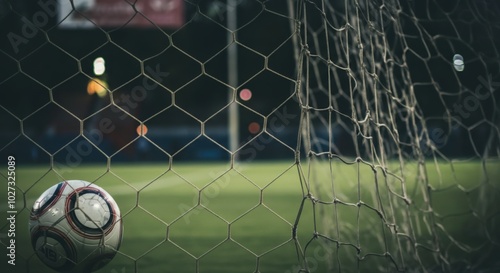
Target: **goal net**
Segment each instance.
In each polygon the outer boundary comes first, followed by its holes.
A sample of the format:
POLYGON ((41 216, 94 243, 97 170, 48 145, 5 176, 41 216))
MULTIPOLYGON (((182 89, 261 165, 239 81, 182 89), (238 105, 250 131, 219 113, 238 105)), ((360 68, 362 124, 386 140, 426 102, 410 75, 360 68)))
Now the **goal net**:
MULTIPOLYGON (((495 0, 217 0, 62 0, 18 1, 0 0, 0 158, 16 158, 15 198, 0 195, 1 217, 14 210, 16 224, 0 222, 1 255, 10 254, 10 234, 16 235, 14 272, 40 272, 44 267, 32 248, 27 224, 33 202, 45 190, 60 181, 76 179, 89 181, 107 190, 119 204, 124 227, 122 244, 111 262, 98 272, 124 273, 169 272, 499 272, 500 239, 500 46, 500 4, 495 0), (6 209, 13 201, 15 210, 6 209)), ((8 181, 7 165, 0 167, 0 180, 8 181)))
POLYGON ((319 252, 328 256, 324 265, 330 272, 493 272, 500 267, 495 257, 498 250, 498 204, 499 112, 498 96, 499 66, 498 44, 499 22, 495 15, 499 6, 491 1, 306 1, 297 1, 295 8, 297 23, 297 76, 298 102, 301 107, 301 144, 307 158, 300 161, 304 198, 301 210, 314 210, 313 236, 299 247, 305 271, 314 272, 321 260, 319 252))

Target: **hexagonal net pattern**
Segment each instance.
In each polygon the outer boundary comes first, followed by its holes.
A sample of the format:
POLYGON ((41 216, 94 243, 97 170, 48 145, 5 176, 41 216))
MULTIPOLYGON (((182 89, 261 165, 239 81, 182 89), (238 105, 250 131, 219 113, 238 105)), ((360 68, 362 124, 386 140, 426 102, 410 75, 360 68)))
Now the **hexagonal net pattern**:
POLYGON ((100 272, 497 272, 500 266, 494 254, 500 250, 500 122, 499 99, 500 73, 498 4, 493 1, 463 1, 451 4, 436 0, 409 1, 387 0, 337 1, 315 0, 266 1, 262 0, 176 0, 0 1, 0 70, 0 157, 16 159, 15 184, 7 166, 0 170, 1 177, 12 196, 1 195, 2 211, 15 215, 16 223, 0 223, 3 258, 13 253, 10 241, 15 234, 14 272, 45 272, 32 247, 27 223, 34 200, 49 187, 63 180, 86 180, 107 190, 119 204, 124 229, 122 242, 114 257, 100 272))

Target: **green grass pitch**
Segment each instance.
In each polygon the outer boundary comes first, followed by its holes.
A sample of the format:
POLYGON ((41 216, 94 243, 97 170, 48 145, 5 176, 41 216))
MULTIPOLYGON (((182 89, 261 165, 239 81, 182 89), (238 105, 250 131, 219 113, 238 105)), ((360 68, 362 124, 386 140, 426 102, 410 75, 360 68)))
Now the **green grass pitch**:
MULTIPOLYGON (((372 207, 388 211, 390 206, 388 189, 399 192, 401 185, 396 178, 385 184, 382 172, 377 172, 378 186, 371 168, 361 164, 346 165, 337 163, 323 165, 320 172, 310 172, 306 163, 301 164, 302 177, 323 183, 320 187, 301 182, 297 165, 292 162, 266 162, 231 165, 227 163, 174 163, 170 166, 159 164, 112 164, 109 170, 106 165, 83 165, 57 172, 46 166, 17 166, 17 191, 16 254, 16 272, 48 272, 34 254, 29 241, 28 222, 30 208, 37 197, 46 189, 64 178, 91 181, 106 189, 117 201, 123 217, 124 235, 120 251, 110 263, 98 272, 122 273, 147 272, 297 272, 301 262, 297 259, 296 242, 292 238, 292 229, 297 217, 305 191, 309 185, 316 198, 327 200, 336 198, 352 205, 361 200, 372 207), (377 195, 382 199, 377 204, 377 195)), ((498 198, 500 172, 498 161, 482 165, 478 162, 466 163, 428 162, 426 170, 432 190, 431 200, 434 212, 450 237, 472 248, 492 238, 482 238, 483 231, 472 237, 477 219, 486 219, 480 227, 487 232, 500 226, 498 198), (474 218, 472 211, 482 211, 485 206, 485 215, 474 218), (488 189, 485 197, 483 188, 488 189)), ((332 238, 345 242, 352 241, 363 246, 359 254, 351 248, 336 256, 345 259, 341 261, 344 268, 361 268, 372 260, 370 253, 383 254, 384 250, 380 242, 364 239, 363 235, 377 229, 368 222, 374 219, 365 207, 339 206, 330 216, 336 213, 340 222, 351 223, 352 230, 342 230, 338 239, 334 232, 332 238), (356 257, 364 257, 360 262, 356 257)), ((313 236, 314 230, 321 232, 329 229, 319 217, 328 217, 314 211, 310 201, 306 201, 301 214, 297 236, 300 248, 304 248, 313 236)), ((416 176, 416 164, 409 164, 404 170, 406 191, 419 207, 421 195, 416 176)), ((311 271, 320 272, 336 271, 336 262, 322 260, 320 253, 327 250, 320 247, 310 247, 307 255, 315 256, 316 260, 310 260, 311 271)), ((7 204, 6 196, 1 195, 0 203, 7 204)), ((2 225, 1 233, 6 234, 7 225, 2 225)), ((1 255, 5 257, 6 248, 2 246, 1 255)), ((415 220, 415 228, 424 228, 415 220)), ((5 205, 0 210, 5 216, 5 205)), ((396 161, 394 167, 400 167, 396 161)))

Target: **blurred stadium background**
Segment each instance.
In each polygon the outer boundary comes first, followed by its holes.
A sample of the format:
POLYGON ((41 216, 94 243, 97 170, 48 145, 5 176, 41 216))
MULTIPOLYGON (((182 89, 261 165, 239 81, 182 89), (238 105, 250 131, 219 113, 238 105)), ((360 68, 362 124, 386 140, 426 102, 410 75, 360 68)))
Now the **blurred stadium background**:
MULTIPOLYGON (((88 16, 97 23, 80 25, 76 14, 56 12, 59 2, 55 1, 2 1, 1 14, 1 78, 2 98, 1 143, 8 143, 22 162, 44 162, 48 157, 39 147, 53 153, 78 136, 82 125, 86 129, 95 127, 94 121, 107 117, 121 123, 119 129, 104 135, 99 147, 108 155, 115 153, 136 137, 137 121, 145 121, 150 139, 170 153, 177 151, 200 134, 200 121, 210 120, 205 125, 204 131, 222 145, 228 147, 228 111, 219 111, 227 104, 228 88, 224 84, 227 80, 228 32, 225 28, 227 11, 226 3, 222 1, 139 1, 138 4, 164 3, 169 20, 146 21, 154 12, 135 15, 131 6, 120 1, 74 1, 77 10, 82 10, 80 17, 88 16), (93 60, 102 56, 106 63, 106 80, 108 88, 113 91, 114 103, 133 116, 125 118, 116 107, 92 115, 110 104, 110 96, 100 97, 88 93, 88 81, 95 76, 92 70, 93 60), (104 8, 116 2, 122 2, 122 14, 109 18, 98 12, 85 14, 85 4, 93 3, 104 8), (20 133, 19 119, 23 120, 23 133, 32 140, 21 138, 11 143, 20 133), (174 92, 176 103, 185 113, 171 106, 174 92), (28 24, 26 20, 39 22, 36 25, 28 24)), ((240 106, 239 143, 256 134, 248 130, 252 121, 262 126, 262 117, 281 105, 295 90, 294 81, 296 70, 287 1, 254 1, 236 0, 238 12, 238 86, 251 89, 254 96, 248 101, 239 100, 254 112, 240 106), (262 2, 267 10, 262 11, 262 2)), ((446 144, 439 148, 448 156, 465 157, 474 155, 473 143, 466 128, 459 127, 452 131, 446 144)), ((201 140, 186 148, 190 151, 177 156, 177 160, 227 160, 229 155, 222 149, 201 140)), ((163 154, 154 152, 149 142, 135 141, 135 145, 130 145, 114 156, 114 160, 164 160, 163 154)), ((468 63, 468 51, 498 42, 498 35, 475 35, 468 49, 456 42, 457 52, 463 52, 468 63)), ((442 103, 427 92, 417 92, 417 99, 427 102, 421 105, 425 113, 443 115, 442 103)), ((297 122, 276 133, 286 144, 296 142, 297 122)), ((277 143, 270 143, 258 156, 270 159, 284 157, 282 153, 275 152, 277 143)), ((350 142, 351 134, 339 126, 334 137, 339 144, 350 142)), ((444 36, 454 30, 450 25, 437 21, 430 27, 444 36)), ((472 124, 483 118, 480 111, 467 111, 467 123, 472 124)), ((426 73, 423 63, 415 62, 411 67, 416 78, 426 73)), ((461 81, 481 84, 474 73, 462 73, 461 81)), ((446 98, 453 114, 460 117, 460 112, 451 108, 458 98, 453 93, 446 98)), ((413 4, 415 12, 425 15, 428 4, 413 4)), ((435 73, 434 80, 444 86, 447 73, 435 73)), ((342 145, 343 154, 354 154, 353 145, 342 145)), ((473 131, 472 137, 480 139, 488 128, 473 131)), ((85 157, 89 162, 99 160, 99 153, 93 153, 85 157)), ((300 110, 296 105, 291 105, 286 112, 298 115, 300 110)), ((492 11, 498 9, 495 1, 483 1, 492 11)), ((497 105, 483 105, 484 111, 489 112, 497 105)), ((414 50, 418 51, 425 45, 414 42, 414 50)), ((440 3, 450 10, 454 3, 440 3)), ((457 10, 451 16, 460 16, 464 12, 457 10)), ((455 9, 467 9, 465 5, 458 5, 455 9)), ((467 70, 476 69, 470 64, 466 64, 467 70)))
MULTIPOLYGON (((496 272, 500 267, 495 257, 500 245, 499 179, 500 133, 499 97, 500 77, 500 4, 497 0, 423 1, 211 0, 37 0, 0 1, 0 157, 14 154, 18 163, 19 234, 28 234, 22 219, 27 219, 32 201, 45 189, 63 179, 85 179, 107 188, 124 211, 125 231, 123 249, 103 272, 368 272, 372 269, 382 272, 496 272), (463 73, 453 69, 453 55, 462 54, 466 65, 463 73), (104 58, 105 73, 94 72, 96 58, 104 58), (238 97, 242 89, 250 89, 252 98, 238 97), (392 122, 373 123, 375 113, 392 122), (377 138, 397 131, 397 138, 377 138), (391 128, 384 135, 379 128, 391 128)), ((20 235, 20 272, 37 272, 39 264, 29 245, 29 239, 20 235)))

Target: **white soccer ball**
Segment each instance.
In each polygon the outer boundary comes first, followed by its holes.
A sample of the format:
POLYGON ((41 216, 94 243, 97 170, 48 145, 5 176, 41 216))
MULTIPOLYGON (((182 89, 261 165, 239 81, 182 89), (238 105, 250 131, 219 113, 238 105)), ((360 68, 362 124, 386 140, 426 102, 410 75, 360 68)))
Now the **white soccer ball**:
POLYGON ((37 255, 44 264, 59 272, 91 272, 101 268, 113 258, 120 247, 123 229, 120 212, 118 206, 114 200, 105 190, 98 186, 82 180, 69 180, 57 184, 46 190, 35 202, 31 212, 29 225, 32 245, 37 255))

